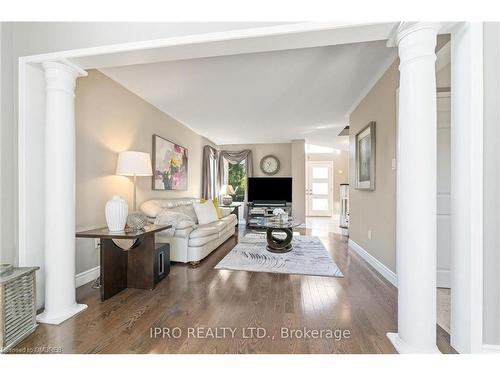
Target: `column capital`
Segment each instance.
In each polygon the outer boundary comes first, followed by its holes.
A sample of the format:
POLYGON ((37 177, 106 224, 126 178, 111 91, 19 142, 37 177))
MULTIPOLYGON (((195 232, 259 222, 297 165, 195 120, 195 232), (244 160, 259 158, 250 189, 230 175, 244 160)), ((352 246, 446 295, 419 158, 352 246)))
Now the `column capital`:
POLYGON ((398 48, 398 53, 400 61, 400 69, 407 64, 416 62, 422 59, 430 59, 434 63, 436 56, 435 52, 437 37, 437 33, 440 27, 440 23, 418 22, 402 22, 396 31, 394 40, 398 48))
POLYGON ((396 47, 400 45, 401 40, 410 34, 421 30, 428 29, 433 30, 437 34, 440 28, 440 23, 434 22, 401 22, 396 30, 396 34, 394 39, 396 47))
POLYGON ((67 60, 61 60, 57 61, 47 61, 42 63, 44 70, 53 69, 66 71, 67 72, 73 74, 77 77, 84 77, 88 75, 88 73, 83 69, 67 60))
POLYGON ((74 97, 74 91, 77 78, 86 76, 89 74, 84 70, 71 62, 64 60, 59 61, 47 61, 42 63, 45 72, 46 86, 46 91, 55 90, 63 91, 74 97))

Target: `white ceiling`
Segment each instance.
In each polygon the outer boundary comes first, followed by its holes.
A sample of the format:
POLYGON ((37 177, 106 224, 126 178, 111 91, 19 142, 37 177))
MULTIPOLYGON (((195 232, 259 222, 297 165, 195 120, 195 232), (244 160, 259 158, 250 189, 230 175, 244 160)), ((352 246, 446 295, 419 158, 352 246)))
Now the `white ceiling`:
POLYGON ((347 150, 346 137, 335 137, 347 123, 345 116, 364 94, 366 90, 395 57, 394 50, 386 47, 386 40, 361 43, 202 58, 99 69, 105 74, 139 96, 192 129, 218 144, 261 143, 287 142, 293 139, 305 139, 308 143, 347 150))

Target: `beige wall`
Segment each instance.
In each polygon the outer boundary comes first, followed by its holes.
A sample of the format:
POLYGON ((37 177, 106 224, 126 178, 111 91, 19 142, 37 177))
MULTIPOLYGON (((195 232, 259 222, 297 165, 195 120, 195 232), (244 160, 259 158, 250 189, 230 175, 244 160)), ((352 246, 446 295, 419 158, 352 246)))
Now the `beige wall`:
MULTIPOLYGON (((392 159, 396 157, 396 128, 397 124, 396 111, 396 97, 399 84, 398 58, 389 68, 350 116, 350 142, 349 165, 350 201, 350 221, 349 230, 350 238, 391 270, 396 271, 395 228, 396 224, 396 170, 392 170, 392 159), (355 135, 371 121, 376 121, 376 156, 375 191, 358 190, 354 189, 355 164, 354 155, 355 135), (368 240, 368 230, 372 230, 372 239, 368 240)), ((450 70, 450 65, 448 64, 436 74, 437 88, 450 87, 451 83, 450 70)), ((438 39, 439 49, 447 42, 446 36, 438 39)))
POLYGON ((439 88, 450 88, 451 86, 451 63, 445 65, 441 70, 437 72, 436 77, 436 86, 439 88))
POLYGON ((336 215, 340 214, 340 184, 345 183, 349 183, 349 174, 348 165, 349 153, 346 151, 341 151, 340 154, 335 153, 323 154, 316 154, 312 153, 310 154, 306 154, 306 161, 333 161, 333 166, 334 184, 333 191, 334 207, 333 214, 336 215))
MULTIPOLYGON (((137 197, 138 205, 146 199, 197 196, 201 194, 201 179, 202 151, 203 145, 209 142, 200 136, 96 70, 91 70, 88 77, 78 80, 76 91, 76 164, 76 220, 77 230, 106 225, 104 213, 105 202, 115 194, 119 194, 128 201, 130 210, 132 209, 133 189, 132 178, 114 175, 118 153, 125 150, 134 150, 152 153, 152 135, 157 134, 188 148, 189 163, 188 168, 188 191, 152 191, 150 177, 139 177, 137 197)), ((77 244, 77 274, 98 265, 98 252, 94 249, 93 240, 78 239, 77 244)))
POLYGON ((265 156, 271 154, 277 157, 280 162, 280 171, 274 176, 291 177, 291 143, 270 143, 268 144, 242 144, 220 145, 217 147, 222 150, 237 151, 247 149, 252 150, 253 162, 253 172, 255 177, 262 177, 267 176, 260 169, 260 161, 265 156))
POLYGON ((392 159, 396 157, 396 92, 399 82, 398 59, 390 67, 382 77, 353 112, 350 118, 350 154, 349 158, 350 202, 350 225, 349 230, 350 238, 394 272, 396 267, 395 234, 396 199, 396 171, 392 169, 392 159), (355 135, 371 121, 376 121, 376 156, 375 191, 358 190, 354 189, 355 164, 354 155, 355 135), (372 230, 372 239, 368 240, 368 230, 372 230))

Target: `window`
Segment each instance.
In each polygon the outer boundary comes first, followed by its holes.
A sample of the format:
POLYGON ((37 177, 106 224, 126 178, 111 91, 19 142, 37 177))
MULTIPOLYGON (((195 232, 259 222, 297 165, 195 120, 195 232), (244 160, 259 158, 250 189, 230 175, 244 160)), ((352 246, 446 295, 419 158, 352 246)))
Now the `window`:
POLYGON ((234 164, 228 162, 228 185, 232 186, 234 190, 233 201, 238 202, 243 202, 245 194, 246 186, 246 162, 242 160, 242 162, 234 164))

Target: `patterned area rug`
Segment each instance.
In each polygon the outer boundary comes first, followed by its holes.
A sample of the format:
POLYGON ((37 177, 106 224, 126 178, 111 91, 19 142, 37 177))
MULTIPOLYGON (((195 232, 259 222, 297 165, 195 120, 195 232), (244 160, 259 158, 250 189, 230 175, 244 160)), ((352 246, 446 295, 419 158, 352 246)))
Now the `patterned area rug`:
POLYGON ((215 269, 238 270, 256 272, 278 273, 336 277, 343 277, 343 275, 318 237, 308 236, 294 236, 292 244, 293 248, 290 252, 282 254, 272 253, 266 250, 266 239, 265 234, 255 233, 251 233, 244 236, 234 248, 216 265, 215 269))

